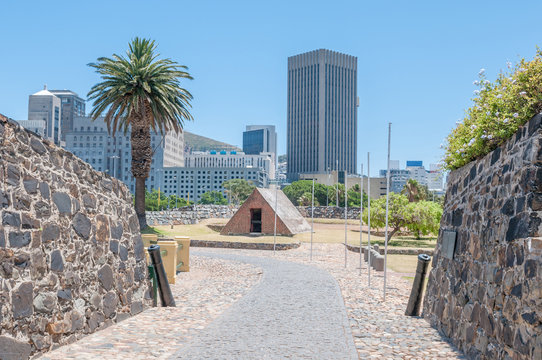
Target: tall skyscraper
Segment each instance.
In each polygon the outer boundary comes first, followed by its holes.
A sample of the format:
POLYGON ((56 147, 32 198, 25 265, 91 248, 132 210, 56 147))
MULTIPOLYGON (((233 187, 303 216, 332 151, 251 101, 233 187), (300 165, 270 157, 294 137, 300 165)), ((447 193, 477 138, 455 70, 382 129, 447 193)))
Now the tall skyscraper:
POLYGON ((44 89, 34 94, 29 96, 28 111, 28 120, 36 122, 40 122, 42 121, 45 137, 53 141, 56 145, 60 145, 61 137, 61 100, 48 90, 45 85, 44 89))
POLYGON ((243 151, 245 154, 258 155, 263 152, 271 153, 276 157, 277 145, 277 136, 274 125, 248 125, 245 132, 243 132, 243 151))
POLYGON ((73 129, 73 122, 75 117, 85 116, 85 100, 79 97, 77 93, 69 90, 51 90, 49 91, 61 100, 61 140, 65 142, 65 135, 73 129))
POLYGON ((288 180, 297 180, 300 174, 311 173, 324 173, 329 169, 355 173, 357 168, 357 57, 328 50, 320 49, 288 58, 288 93, 287 116, 287 136, 288 180))

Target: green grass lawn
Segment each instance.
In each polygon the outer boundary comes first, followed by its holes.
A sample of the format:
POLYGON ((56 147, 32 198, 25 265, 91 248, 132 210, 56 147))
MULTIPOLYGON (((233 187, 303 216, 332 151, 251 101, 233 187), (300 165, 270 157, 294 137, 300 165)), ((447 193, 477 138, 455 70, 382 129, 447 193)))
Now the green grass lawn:
MULTIPOLYGON (((273 236, 266 235, 262 236, 222 235, 218 232, 213 230, 206 225, 211 224, 216 224, 223 225, 229 220, 225 219, 207 219, 197 224, 191 225, 176 225, 172 228, 168 225, 149 227, 142 232, 145 234, 155 234, 166 237, 181 236, 188 236, 192 239, 218 241, 247 242, 273 243, 273 236)), ((344 227, 333 219, 318 219, 321 220, 333 220, 330 222, 315 222, 314 226, 313 243, 344 243, 345 232, 344 227)), ((432 237, 423 238, 418 240, 413 237, 392 237, 387 246, 393 247, 414 248, 434 248, 436 243, 436 239, 432 237)), ((277 243, 307 242, 311 242, 311 234, 309 232, 291 236, 277 236, 277 243)), ((354 226, 349 226, 347 232, 347 240, 350 245, 359 245, 360 237, 360 231, 354 226)), ((371 244, 384 245, 385 240, 382 236, 371 235, 371 244)), ((362 233, 362 244, 367 246, 368 238, 367 233, 362 233)))

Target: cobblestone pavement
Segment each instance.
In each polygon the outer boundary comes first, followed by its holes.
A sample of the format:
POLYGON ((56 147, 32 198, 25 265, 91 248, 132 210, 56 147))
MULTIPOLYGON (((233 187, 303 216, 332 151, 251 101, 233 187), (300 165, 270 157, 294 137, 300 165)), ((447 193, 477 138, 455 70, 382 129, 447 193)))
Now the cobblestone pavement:
POLYGON ((358 359, 339 286, 333 277, 327 271, 306 265, 266 258, 201 251, 193 252, 199 254, 211 254, 225 259, 240 260, 263 268, 263 279, 246 295, 233 305, 216 320, 197 335, 174 356, 178 359, 283 359, 287 358, 300 359, 358 359))
MULTIPOLYGON (((346 308, 355 343, 360 359, 380 358, 385 359, 465 359, 462 353, 455 348, 421 317, 409 317, 404 315, 412 284, 404 275, 414 276, 414 274, 399 274, 388 270, 386 302, 383 301, 383 272, 371 271, 371 287, 368 287, 368 275, 366 263, 362 262, 361 276, 359 269, 359 254, 347 251, 347 267, 344 266, 345 260, 344 246, 340 244, 314 244, 313 246, 313 260, 310 262, 310 244, 304 244, 298 249, 277 252, 248 250, 238 250, 234 253, 274 258, 313 265, 329 272, 339 283, 346 308)), ((225 249, 209 249, 219 253, 232 252, 225 249)))
MULTIPOLYGON (((191 340, 197 338, 210 341, 206 336, 218 328, 222 317, 227 318, 238 304, 252 305, 244 299, 250 296, 249 288, 258 282, 262 269, 256 266, 207 257, 191 256, 191 273, 183 273, 184 279, 174 289, 176 296, 178 287, 185 292, 182 300, 177 300, 177 308, 154 308, 121 323, 89 336, 74 344, 60 348, 46 355, 45 359, 94 359, 102 357, 110 359, 131 359, 168 358, 178 350, 177 357, 182 358, 189 354, 202 355, 191 340), (163 316, 169 314, 163 321, 157 323, 155 316, 163 316), (245 298, 230 306, 245 294, 245 298), (157 341, 157 346, 149 345, 157 341)), ((422 318, 404 316, 412 282, 403 278, 404 274, 388 272, 388 288, 386 302, 382 298, 383 273, 372 272, 371 288, 367 286, 367 269, 364 262, 359 274, 359 254, 347 252, 348 266, 344 267, 344 247, 339 244, 314 244, 313 261, 309 260, 309 244, 303 244, 299 249, 278 252, 250 250, 216 249, 193 249, 192 255, 204 252, 218 257, 227 254, 241 255, 282 260, 315 266, 302 269, 309 273, 325 270, 335 278, 339 285, 346 308, 355 346, 361 359, 379 358, 388 359, 464 359, 462 355, 422 318)), ((253 339, 251 330, 244 330, 231 326, 228 330, 238 345, 249 346, 241 342, 253 339)), ((298 358, 296 351, 301 351, 307 346, 305 342, 288 343, 289 352, 282 354, 291 354, 291 358, 298 358)), ((306 301, 292 296, 286 300, 286 304, 306 301)), ((281 338, 268 340, 278 345, 275 354, 279 354, 281 338)), ((223 348, 229 344, 217 342, 209 346, 223 348)), ((264 277, 273 273, 274 267, 264 269, 264 277)), ((261 319, 269 319, 280 314, 278 310, 261 319)), ((317 333, 319 328, 327 325, 322 321, 314 328, 317 333)), ((266 358, 259 353, 249 358, 262 359, 266 358)), ((300 325, 292 320, 292 331, 300 325)), ((275 301, 271 293, 268 301, 275 301)), ((230 358, 244 358, 235 354, 230 358)), ((267 309, 279 308, 278 304, 267 309)), ((348 338, 346 331, 342 338, 348 338)), ((253 318, 260 315, 249 314, 253 318)), ((257 291, 260 282, 253 290, 257 291)))
POLYGON ((151 308, 138 315, 85 337, 74 343, 45 354, 41 359, 112 359, 165 359, 172 355, 179 347, 223 312, 233 303, 243 296, 261 277, 262 270, 255 266, 243 263, 191 256, 190 272, 178 274, 176 284, 171 287, 175 297, 177 308, 151 308))

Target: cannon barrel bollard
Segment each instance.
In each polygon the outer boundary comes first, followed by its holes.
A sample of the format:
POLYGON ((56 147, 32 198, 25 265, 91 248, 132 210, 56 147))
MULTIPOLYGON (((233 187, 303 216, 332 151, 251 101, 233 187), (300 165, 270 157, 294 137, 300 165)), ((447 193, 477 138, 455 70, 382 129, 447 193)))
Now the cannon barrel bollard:
POLYGON ((176 307, 175 302, 170 288, 165 270, 162 261, 159 245, 152 245, 148 248, 148 252, 151 259, 152 265, 154 268, 155 274, 158 284, 158 288, 159 290, 162 307, 176 307))
POLYGON ((430 264, 431 257, 426 254, 420 254, 418 257, 418 261, 416 271, 416 273, 411 292, 405 315, 410 316, 418 316, 419 314, 423 292, 423 286, 427 273, 429 262, 430 264))

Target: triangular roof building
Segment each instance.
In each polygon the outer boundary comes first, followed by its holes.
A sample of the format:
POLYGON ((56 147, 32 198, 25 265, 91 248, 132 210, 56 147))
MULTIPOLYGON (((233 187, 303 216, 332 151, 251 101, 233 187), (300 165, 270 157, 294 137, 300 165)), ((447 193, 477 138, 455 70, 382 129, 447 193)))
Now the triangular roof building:
POLYGON ((269 234, 274 234, 274 227, 275 211, 277 216, 277 234, 284 235, 293 235, 299 233, 310 231, 310 226, 291 202, 282 191, 271 189, 256 188, 222 230, 221 234, 226 235, 256 233, 269 234))

